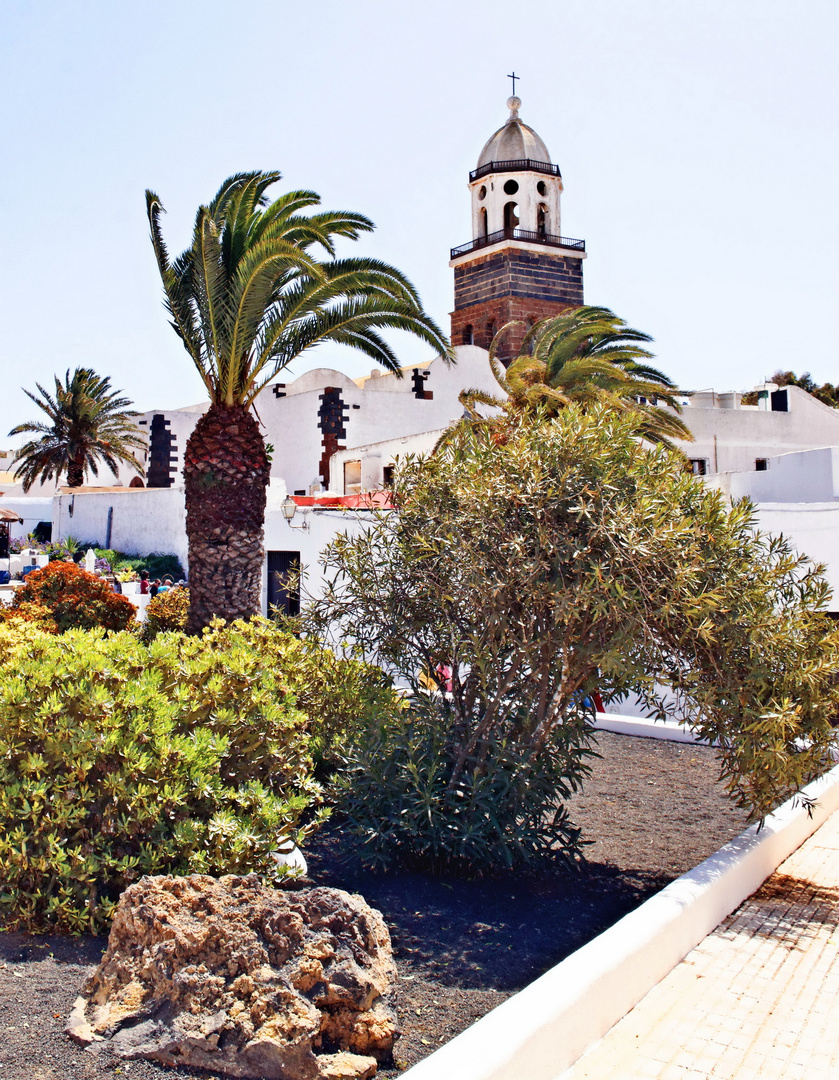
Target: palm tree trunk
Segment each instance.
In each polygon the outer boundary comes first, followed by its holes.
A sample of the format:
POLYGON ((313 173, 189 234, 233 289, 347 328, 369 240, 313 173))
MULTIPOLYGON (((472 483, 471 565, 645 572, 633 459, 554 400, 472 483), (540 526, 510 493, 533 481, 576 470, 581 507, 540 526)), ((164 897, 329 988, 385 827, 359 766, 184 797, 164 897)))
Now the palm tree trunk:
POLYGON ((67 485, 72 488, 79 487, 83 485, 85 477, 84 474, 84 460, 82 455, 81 460, 71 459, 67 467, 67 485))
POLYGON ((187 630, 196 634, 216 616, 227 622, 259 614, 263 563, 263 529, 270 464, 257 420, 244 408, 212 405, 188 439, 185 455, 186 528, 189 548, 190 611, 187 630))

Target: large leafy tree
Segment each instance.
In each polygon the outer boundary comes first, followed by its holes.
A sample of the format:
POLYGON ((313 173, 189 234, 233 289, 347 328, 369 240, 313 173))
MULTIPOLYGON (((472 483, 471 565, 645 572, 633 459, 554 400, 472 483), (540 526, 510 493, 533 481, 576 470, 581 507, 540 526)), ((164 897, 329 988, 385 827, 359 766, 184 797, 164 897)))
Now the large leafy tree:
POLYGON ((132 409, 130 400, 111 388, 110 379, 96 374, 91 368, 77 368, 72 374, 67 370, 63 382, 56 375, 54 394, 50 394, 37 383, 38 396, 25 389, 24 393, 47 415, 48 422, 28 422, 16 426, 9 434, 34 433, 40 436, 25 443, 16 456, 15 477, 21 480, 25 492, 37 481, 48 482, 66 473, 68 487, 80 487, 84 482, 87 472, 98 475, 98 465, 102 462, 116 472, 121 462, 142 473, 143 469, 132 451, 145 449, 146 441, 133 419, 139 414, 132 409))
POLYGON ((388 370, 399 372, 396 356, 379 331, 394 328, 413 333, 446 355, 450 348, 439 328, 423 310, 417 292, 401 272, 386 263, 367 258, 336 258, 336 238, 355 240, 374 226, 365 216, 345 211, 312 213, 320 198, 311 191, 293 191, 269 202, 265 191, 281 177, 276 171, 238 174, 226 180, 210 203, 197 211, 191 245, 177 258, 171 261, 159 227, 162 206, 156 193, 146 192, 151 235, 172 323, 202 378, 211 404, 187 443, 184 469, 189 550, 190 596, 189 630, 196 631, 216 616, 229 620, 258 613, 263 556, 263 531, 269 464, 263 437, 251 407, 261 390, 302 352, 328 340, 358 348, 388 370))
POLYGON ((444 440, 448 442, 498 425, 498 415, 482 416, 479 405, 502 409, 508 418, 539 414, 548 419, 573 402, 587 409, 599 402, 619 412, 631 412, 637 417, 639 434, 651 442, 673 446, 672 440, 692 441, 691 433, 681 419, 677 388, 665 374, 651 365, 653 354, 645 347, 652 339, 646 334, 631 327, 607 308, 583 306, 537 322, 524 337, 521 354, 505 368, 497 354, 512 323, 501 328, 491 344, 489 361, 503 397, 470 388, 459 395, 466 412, 462 421, 444 440))
POLYGON ((567 795, 584 780, 594 733, 581 714, 581 701, 597 687, 608 700, 634 690, 657 712, 690 717, 700 737, 718 744, 722 777, 732 797, 757 819, 830 766, 834 734, 830 722, 839 701, 839 635, 825 614, 831 592, 820 571, 785 540, 756 533, 754 508, 745 500, 734 505, 685 471, 680 456, 639 439, 640 416, 596 404, 588 410, 572 403, 551 419, 522 417, 508 425, 506 440, 475 439, 470 446, 444 449, 430 458, 404 462, 393 484, 398 513, 382 513, 374 527, 357 536, 338 536, 324 554, 327 588, 306 614, 310 626, 401 677, 414 691, 405 709, 360 726, 342 772, 343 804, 370 860, 467 865, 472 871, 577 848, 578 835, 563 806, 567 795), (437 674, 440 692, 430 691, 422 673, 437 674), (658 695, 668 685, 677 705, 658 695))

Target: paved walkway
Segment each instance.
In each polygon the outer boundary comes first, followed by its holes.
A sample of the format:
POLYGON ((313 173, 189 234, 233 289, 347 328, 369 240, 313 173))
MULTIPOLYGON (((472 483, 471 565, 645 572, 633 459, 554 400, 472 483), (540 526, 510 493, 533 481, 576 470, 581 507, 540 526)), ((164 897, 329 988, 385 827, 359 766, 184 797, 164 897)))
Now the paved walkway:
POLYGON ((835 1080, 839 1075, 839 810, 769 878, 762 888, 721 924, 597 1044, 562 1076, 563 1080, 835 1080))

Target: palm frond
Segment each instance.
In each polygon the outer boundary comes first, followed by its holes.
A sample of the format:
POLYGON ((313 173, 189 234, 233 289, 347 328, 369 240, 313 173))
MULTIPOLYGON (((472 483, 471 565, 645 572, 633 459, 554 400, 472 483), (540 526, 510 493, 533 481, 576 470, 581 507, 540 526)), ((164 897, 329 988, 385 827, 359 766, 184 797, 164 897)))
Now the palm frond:
POLYGON ((189 351, 214 403, 249 404, 259 390, 303 351, 329 339, 363 351, 390 370, 401 371, 395 353, 377 331, 396 328, 419 337, 450 361, 453 353, 445 336, 423 309, 416 289, 398 269, 376 259, 334 259, 334 238, 356 239, 374 227, 366 216, 345 211, 306 213, 321 202, 316 192, 292 191, 268 203, 266 190, 281 177, 279 173, 248 172, 230 176, 207 206, 199 208, 191 246, 171 263, 160 233, 159 220, 162 207, 156 194, 146 193, 154 248, 173 325, 189 351), (330 256, 325 262, 308 253, 313 246, 320 246, 330 256))

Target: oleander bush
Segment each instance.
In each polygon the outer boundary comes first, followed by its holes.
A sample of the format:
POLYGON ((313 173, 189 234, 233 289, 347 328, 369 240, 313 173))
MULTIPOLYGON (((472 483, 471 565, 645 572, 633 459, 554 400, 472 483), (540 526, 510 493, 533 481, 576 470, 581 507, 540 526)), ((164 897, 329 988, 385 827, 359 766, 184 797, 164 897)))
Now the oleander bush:
POLYGON ((634 691, 656 715, 689 718, 699 738, 719 745, 721 778, 733 800, 758 820, 831 766, 835 734, 829 721, 839 707, 839 632, 826 614, 831 596, 822 568, 794 550, 786 539, 757 532, 754 507, 745 500, 733 503, 685 472, 683 456, 645 443, 642 422, 609 406, 566 406, 556 415, 502 413, 426 459, 405 459, 393 483, 394 512, 382 512, 358 535, 339 534, 323 554, 325 589, 305 610, 304 629, 370 660, 407 683, 413 694, 408 711, 381 716, 346 740, 346 763, 339 773, 339 803, 364 845, 365 862, 457 867, 472 873, 526 862, 549 851, 573 859, 581 855, 576 833, 561 812, 568 794, 584 783, 596 735, 581 714, 580 702, 597 689, 609 701, 634 691), (446 668, 451 679, 428 677, 446 668))
POLYGON ((189 590, 184 587, 174 587, 151 598, 146 608, 146 616, 142 625, 141 636, 144 641, 151 642, 161 631, 184 631, 189 613, 189 590))
POLYGON ((508 728, 500 733, 491 732, 470 758, 463 780, 451 785, 452 734, 432 700, 419 700, 385 712, 359 729, 333 782, 332 796, 357 840, 359 861, 373 871, 398 866, 435 872, 466 871, 477 876, 523 864, 540 855, 554 857, 573 863, 580 849, 580 828, 573 823, 564 803, 588 774, 592 732, 581 713, 576 724, 559 725, 537 752, 525 758, 508 728))
POLYGON ((259 873, 268 883, 281 880, 273 853, 286 838, 300 844, 322 818, 319 786, 313 779, 309 719, 297 706, 290 678, 274 661, 283 648, 272 625, 213 625, 201 638, 163 632, 147 646, 131 633, 71 630, 57 636, 18 621, 0 626, 0 815, 0 920, 29 930, 100 931, 107 925, 121 890, 145 873, 259 873))
POLYGON ((72 563, 51 561, 47 566, 29 573, 23 586, 16 590, 11 607, 11 614, 37 622, 42 621, 45 627, 61 633, 71 629, 92 629, 97 627, 110 631, 126 630, 135 619, 135 607, 124 597, 115 593, 107 582, 72 563))

